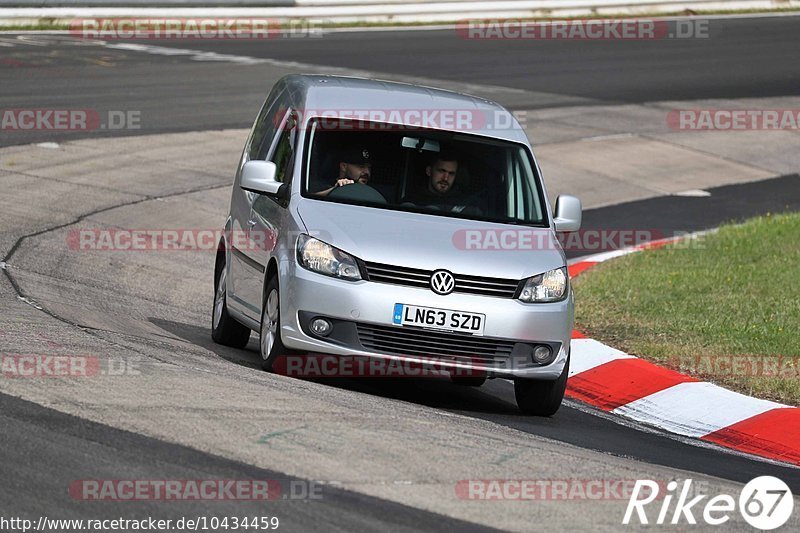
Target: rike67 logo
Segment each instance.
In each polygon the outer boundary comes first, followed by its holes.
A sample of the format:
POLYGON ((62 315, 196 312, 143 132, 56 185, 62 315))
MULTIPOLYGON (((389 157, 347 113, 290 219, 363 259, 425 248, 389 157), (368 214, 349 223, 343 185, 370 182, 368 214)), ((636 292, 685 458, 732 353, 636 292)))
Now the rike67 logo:
MULTIPOLYGON (((731 495, 721 494, 704 501, 709 496, 700 494, 692 497, 692 479, 686 479, 680 489, 678 481, 672 481, 667 484, 665 494, 660 494, 660 486, 657 482, 649 480, 637 480, 627 506, 622 524, 629 525, 634 517, 642 524, 650 524, 654 517, 652 511, 649 516, 645 507, 660 499, 660 507, 657 503, 651 510, 659 509, 654 521, 657 525, 697 524, 700 516, 706 524, 717 526, 727 523, 736 512, 737 500, 731 495)), ((747 523, 760 530, 773 530, 785 524, 792 515, 794 504, 793 495, 788 485, 778 478, 770 476, 761 476, 752 480, 745 485, 738 496, 738 511, 747 523)))

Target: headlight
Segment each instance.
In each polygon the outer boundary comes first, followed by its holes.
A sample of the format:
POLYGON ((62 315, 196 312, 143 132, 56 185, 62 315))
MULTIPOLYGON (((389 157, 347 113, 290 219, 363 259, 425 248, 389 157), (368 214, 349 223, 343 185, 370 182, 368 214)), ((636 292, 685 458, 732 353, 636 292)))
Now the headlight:
POLYGON ((557 269, 551 270, 542 274, 529 278, 526 282, 520 294, 519 299, 524 302, 531 303, 540 303, 560 301, 566 297, 568 285, 568 278, 566 268, 562 267, 557 269))
POLYGON ((299 236, 297 243, 297 258, 300 265, 309 270, 325 275, 354 281, 362 279, 356 260, 350 255, 315 238, 303 234, 299 236))

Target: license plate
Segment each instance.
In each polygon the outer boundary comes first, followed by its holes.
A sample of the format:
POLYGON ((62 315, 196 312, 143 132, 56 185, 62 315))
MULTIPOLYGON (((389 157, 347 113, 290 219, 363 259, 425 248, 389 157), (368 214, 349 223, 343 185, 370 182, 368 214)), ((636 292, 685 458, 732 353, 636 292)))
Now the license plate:
POLYGON ((394 305, 393 323, 404 326, 411 326, 471 334, 479 336, 483 335, 485 320, 485 314, 424 307, 398 303, 394 305))

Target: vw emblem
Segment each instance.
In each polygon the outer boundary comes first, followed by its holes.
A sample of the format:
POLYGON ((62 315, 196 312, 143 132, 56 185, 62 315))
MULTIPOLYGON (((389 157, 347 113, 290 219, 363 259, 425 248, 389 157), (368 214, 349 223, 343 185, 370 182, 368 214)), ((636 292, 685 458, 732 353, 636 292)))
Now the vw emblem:
POLYGON ((431 289, 437 294, 446 295, 451 293, 455 287, 455 280, 452 274, 445 270, 437 270, 432 274, 430 282, 431 289))

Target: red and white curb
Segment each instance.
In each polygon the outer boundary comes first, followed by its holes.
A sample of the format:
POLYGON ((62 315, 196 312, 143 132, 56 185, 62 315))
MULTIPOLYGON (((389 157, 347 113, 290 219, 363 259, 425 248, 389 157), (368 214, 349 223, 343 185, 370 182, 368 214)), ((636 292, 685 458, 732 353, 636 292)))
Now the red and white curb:
MULTIPOLYGON (((571 346, 571 365, 566 396, 590 404, 602 410, 686 437, 694 438, 765 458, 800 465, 800 408, 789 406, 744 395, 656 365, 615 349, 574 331, 571 346)), ((573 277, 601 262, 630 253, 662 246, 678 239, 664 239, 628 249, 610 252, 584 258, 569 265, 569 273, 573 277)))

